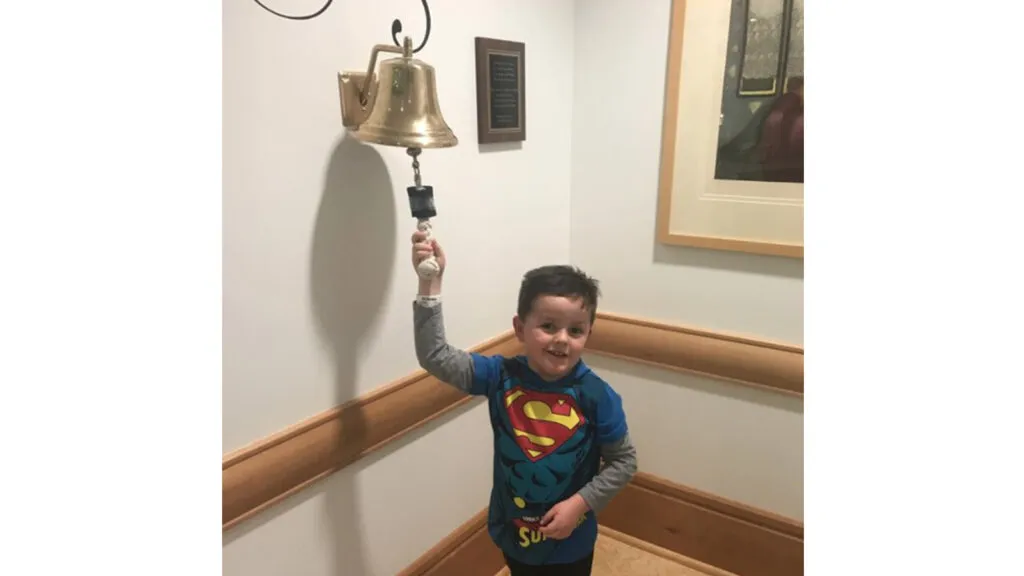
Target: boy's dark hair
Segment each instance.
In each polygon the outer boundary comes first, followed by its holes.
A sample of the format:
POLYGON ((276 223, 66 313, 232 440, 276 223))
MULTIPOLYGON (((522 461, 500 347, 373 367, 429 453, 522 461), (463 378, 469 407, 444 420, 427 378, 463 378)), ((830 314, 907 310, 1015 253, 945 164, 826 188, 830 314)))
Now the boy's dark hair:
POLYGON ((548 295, 582 299, 583 308, 589 311, 591 324, 595 320, 597 305, 600 294, 598 281, 588 276, 576 267, 565 265, 548 265, 530 270, 524 275, 519 292, 517 313, 520 319, 525 319, 530 312, 533 304, 538 297, 548 295))

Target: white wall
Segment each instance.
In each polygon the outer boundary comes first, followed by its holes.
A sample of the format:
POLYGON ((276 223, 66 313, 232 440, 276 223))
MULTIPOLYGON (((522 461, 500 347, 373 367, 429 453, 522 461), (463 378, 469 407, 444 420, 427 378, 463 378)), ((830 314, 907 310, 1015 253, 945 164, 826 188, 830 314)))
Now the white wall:
POLYGON ((662 246, 654 241, 665 78, 671 1, 578 0, 576 4, 572 155, 571 250, 573 261, 603 281, 605 309, 719 330, 743 333, 799 344, 803 341, 803 268, 801 260, 662 246))
MULTIPOLYGON (((409 262, 409 238, 414 228, 404 188, 413 182, 405 150, 362 145, 343 135, 335 77, 339 69, 365 70, 372 44, 390 42, 390 23, 397 16, 418 45, 425 26, 420 1, 361 2, 337 0, 321 18, 298 23, 274 17, 249 0, 225 1, 223 53, 224 86, 224 315, 223 450, 228 452, 414 371, 410 306, 417 282, 409 262)), ((445 286, 449 336, 456 345, 471 346, 510 327, 519 279, 529 266, 569 260, 569 201, 573 42, 572 1, 432 0, 432 35, 419 57, 436 67, 442 112, 462 142, 454 149, 425 152, 421 159, 424 183, 433 185, 439 214, 434 227, 451 260, 445 286), (477 146, 474 35, 514 40, 526 43, 529 140, 521 146, 477 146)), ((490 473, 490 434, 480 405, 354 466, 224 537, 225 574, 242 576, 393 575, 485 505, 490 473)), ((267 1, 275 9, 295 13, 315 10, 323 0, 267 1)))
POLYGON ((639 466, 642 471, 727 498, 797 519, 803 519, 803 400, 757 390, 753 388, 597 356, 589 355, 585 359, 590 366, 608 380, 623 397, 632 437, 637 445, 639 466))
MULTIPOLYGON (((726 252, 662 246, 654 241, 661 131, 671 0, 577 0, 575 7, 575 46, 572 148, 571 260, 602 281, 604 310, 801 344, 803 340, 803 261, 726 252)), ((802 402, 706 379, 653 370, 618 361, 590 358, 623 393, 637 442, 641 469, 705 490, 801 519, 803 498, 802 402)))

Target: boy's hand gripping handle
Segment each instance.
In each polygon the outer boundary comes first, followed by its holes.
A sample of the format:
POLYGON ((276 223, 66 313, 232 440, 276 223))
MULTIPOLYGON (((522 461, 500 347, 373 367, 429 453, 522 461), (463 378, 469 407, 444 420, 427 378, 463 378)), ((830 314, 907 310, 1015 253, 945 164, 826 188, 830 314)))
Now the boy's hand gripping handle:
MULTIPOLYGON (((440 266, 433 254, 422 261, 417 266, 417 273, 420 278, 425 280, 429 280, 437 276, 440 271, 440 266)), ((427 242, 431 242, 433 238, 431 229, 431 225, 428 219, 420 219, 417 225, 418 230, 425 233, 427 242)))

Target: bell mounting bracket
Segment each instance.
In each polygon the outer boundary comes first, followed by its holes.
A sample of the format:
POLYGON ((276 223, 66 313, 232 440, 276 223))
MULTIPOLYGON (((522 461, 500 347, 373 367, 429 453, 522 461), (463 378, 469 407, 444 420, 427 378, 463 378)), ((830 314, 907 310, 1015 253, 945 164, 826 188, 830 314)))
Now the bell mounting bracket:
POLYGON ((372 48, 368 67, 366 72, 358 72, 346 71, 338 73, 339 91, 341 105, 342 123, 346 128, 355 129, 364 122, 370 114, 377 91, 377 84, 375 70, 378 55, 382 52, 400 54, 405 58, 411 58, 413 51, 411 38, 405 37, 401 47, 384 44, 378 44, 372 48))
POLYGON ((365 72, 338 72, 338 84, 341 108, 342 121, 344 128, 355 129, 366 121, 370 113, 376 93, 377 84, 375 75, 370 78, 368 93, 363 93, 363 87, 367 76, 365 72))

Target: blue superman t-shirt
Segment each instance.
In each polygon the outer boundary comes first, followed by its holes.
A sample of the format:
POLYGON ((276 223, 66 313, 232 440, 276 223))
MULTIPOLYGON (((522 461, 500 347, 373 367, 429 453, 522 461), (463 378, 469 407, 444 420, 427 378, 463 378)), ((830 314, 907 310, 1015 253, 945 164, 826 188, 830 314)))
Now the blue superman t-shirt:
POLYGON ((473 354, 474 379, 470 394, 487 396, 494 435, 494 465, 488 524, 489 535, 503 552, 519 562, 535 565, 574 562, 592 553, 597 536, 597 521, 593 511, 587 512, 571 535, 563 540, 547 538, 539 530, 540 519, 556 504, 570 497, 586 485, 598 473, 600 462, 600 445, 617 442, 626 435, 627 426, 620 396, 581 361, 560 381, 546 382, 530 369, 524 356, 510 358, 473 354))

